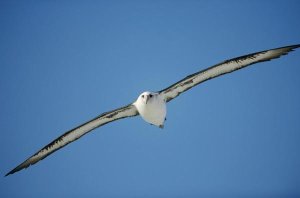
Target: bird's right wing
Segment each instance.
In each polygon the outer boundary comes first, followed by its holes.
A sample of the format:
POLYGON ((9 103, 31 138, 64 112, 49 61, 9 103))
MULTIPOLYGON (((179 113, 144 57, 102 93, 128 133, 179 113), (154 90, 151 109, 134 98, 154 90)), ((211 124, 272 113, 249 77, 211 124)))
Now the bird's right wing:
POLYGON ((138 111, 134 105, 131 104, 126 106, 116 109, 112 111, 106 112, 91 120, 65 133, 51 142, 26 160, 15 168, 6 174, 5 176, 9 175, 28 167, 34 164, 43 159, 52 153, 83 136, 94 129, 101 126, 113 121, 124 118, 138 115, 138 111))
POLYGON ((219 76, 241 69, 253 64, 274 59, 286 54, 296 48, 300 47, 300 45, 293 45, 274 49, 267 50, 246 55, 231 59, 218 64, 198 72, 190 75, 183 79, 160 91, 159 92, 161 96, 163 96, 167 103, 182 93, 199 84, 206 81, 219 76))

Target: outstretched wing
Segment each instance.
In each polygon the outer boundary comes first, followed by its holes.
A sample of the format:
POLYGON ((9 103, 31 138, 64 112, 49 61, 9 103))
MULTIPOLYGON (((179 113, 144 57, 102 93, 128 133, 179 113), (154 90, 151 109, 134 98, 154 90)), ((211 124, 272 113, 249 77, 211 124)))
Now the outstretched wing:
POLYGON ((300 45, 294 45, 258 52, 254 53, 227 60, 223 62, 188 76, 163 90, 159 91, 159 92, 165 99, 168 103, 170 101, 182 93, 199 84, 206 81, 219 76, 241 69, 253 64, 265 61, 269 61, 272 59, 278 58, 283 55, 285 55, 289 52, 296 48, 300 47, 300 45))
POLYGON ((91 120, 65 133, 51 142, 29 158, 12 170, 5 175, 6 176, 14 173, 30 166, 34 164, 43 159, 52 153, 60 149, 70 143, 74 141, 96 128, 106 124, 113 121, 124 118, 138 115, 138 111, 134 105, 131 104, 126 106, 116 109, 112 111, 106 112, 91 120))

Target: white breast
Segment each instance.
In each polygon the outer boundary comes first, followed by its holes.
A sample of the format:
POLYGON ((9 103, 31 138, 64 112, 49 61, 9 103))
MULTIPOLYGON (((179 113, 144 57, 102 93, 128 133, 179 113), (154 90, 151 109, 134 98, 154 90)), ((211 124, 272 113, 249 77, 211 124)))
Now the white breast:
POLYGON ((147 103, 147 104, 143 102, 144 101, 138 99, 134 104, 136 107, 139 113, 145 121, 154 125, 161 127, 163 127, 166 116, 166 103, 163 98, 163 97, 158 94, 155 94, 147 103))

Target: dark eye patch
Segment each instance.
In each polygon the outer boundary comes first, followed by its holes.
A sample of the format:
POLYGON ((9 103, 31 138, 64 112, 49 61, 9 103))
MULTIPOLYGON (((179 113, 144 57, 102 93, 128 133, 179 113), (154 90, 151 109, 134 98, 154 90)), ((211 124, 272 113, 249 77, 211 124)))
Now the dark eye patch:
POLYGON ((149 94, 150 98, 154 95, 150 94, 150 96, 149 94))
POLYGON ((142 98, 144 98, 144 95, 142 95, 142 98))

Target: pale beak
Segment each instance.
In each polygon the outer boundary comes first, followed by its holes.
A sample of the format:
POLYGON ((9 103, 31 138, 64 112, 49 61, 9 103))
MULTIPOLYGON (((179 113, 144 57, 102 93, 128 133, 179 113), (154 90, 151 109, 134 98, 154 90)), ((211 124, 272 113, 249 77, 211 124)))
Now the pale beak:
POLYGON ((145 100, 146 105, 150 97, 149 96, 149 95, 144 96, 146 97, 145 100))

